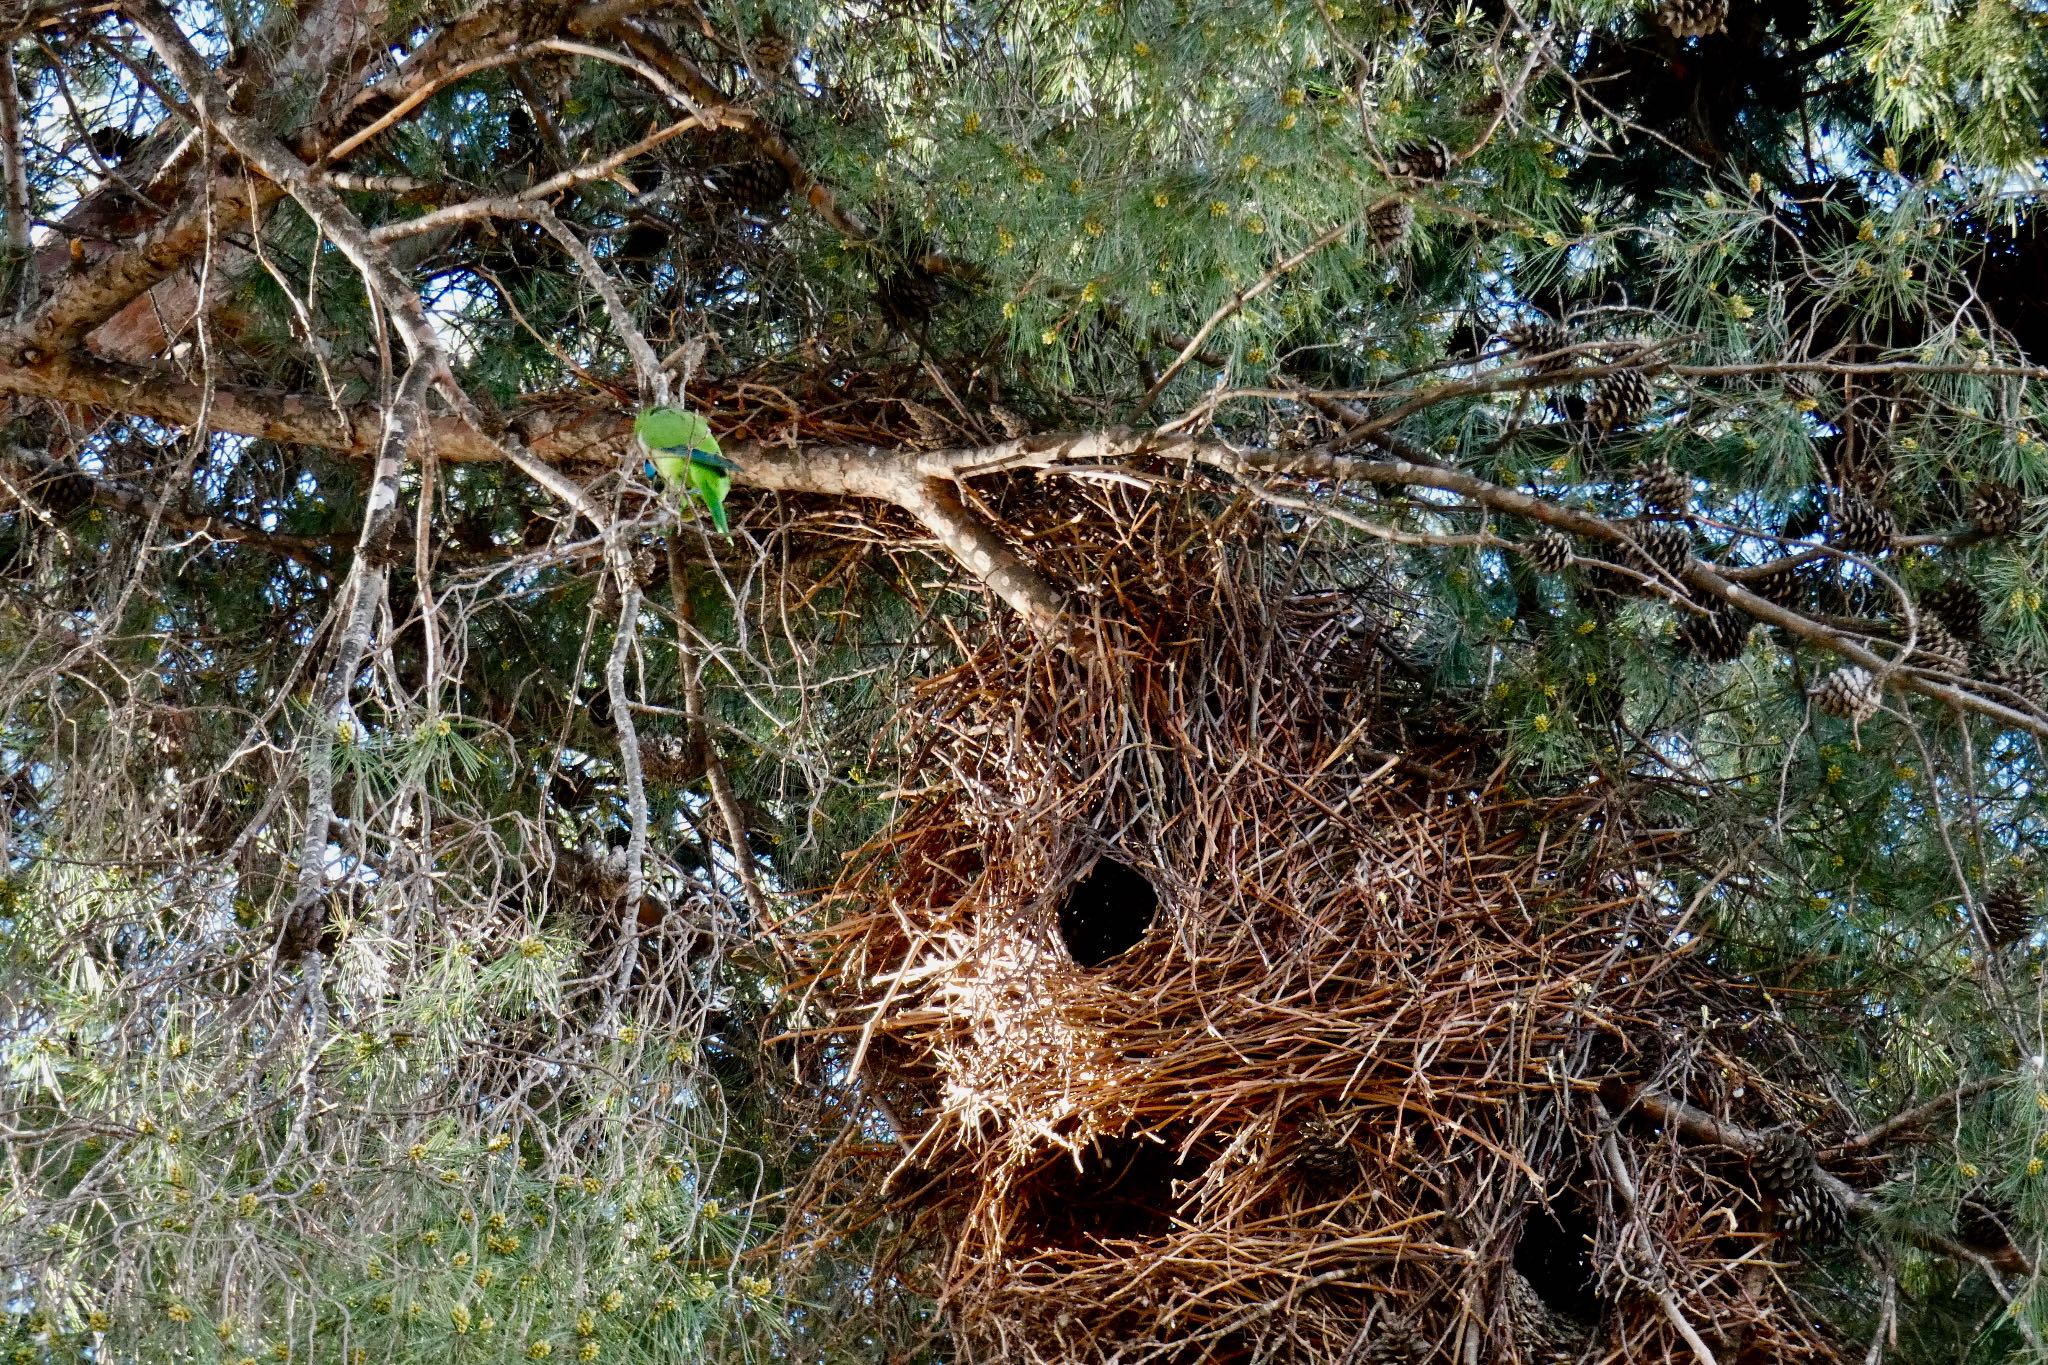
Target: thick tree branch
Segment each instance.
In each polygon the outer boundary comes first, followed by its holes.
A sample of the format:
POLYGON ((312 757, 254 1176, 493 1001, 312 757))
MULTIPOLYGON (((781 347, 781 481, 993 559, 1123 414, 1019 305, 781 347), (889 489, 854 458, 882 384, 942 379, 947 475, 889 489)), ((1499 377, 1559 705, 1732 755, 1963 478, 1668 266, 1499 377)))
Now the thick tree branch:
MULTIPOLYGON (((928 485, 1016 470, 1076 468, 1144 458, 1180 459, 1240 474, 1251 471, 1446 490, 1476 504, 1609 544, 1624 544, 1630 533, 1619 523, 1442 466, 1406 459, 1370 461, 1320 448, 1296 452, 1242 451, 1205 439, 1110 429, 1086 433, 1022 437, 985 446, 932 451, 891 451, 873 447, 734 447, 745 469, 737 482, 763 490, 876 499, 909 510, 953 552, 972 555, 976 573, 996 572, 1000 596, 1042 628, 1057 614, 1057 597, 985 528, 979 528, 950 495, 934 496, 928 485)), ((493 437, 474 418, 442 417, 429 423, 438 458, 454 461, 510 461, 578 511, 588 498, 562 468, 612 467, 630 436, 630 415, 606 402, 576 407, 539 405, 506 418, 502 436, 493 437)), ((1889 685, 2048 739, 2048 720, 1910 669, 1877 654, 1837 628, 1772 603, 1741 587, 1756 571, 1723 571, 1694 559, 1680 577, 1707 598, 1720 601, 1868 669, 1889 685)), ((39 357, 37 365, 7 365, 0 355, 0 393, 39 396, 188 426, 198 418, 204 395, 199 387, 158 372, 85 359, 39 357)), ((364 408, 345 412, 346 432, 325 398, 215 387, 208 418, 213 429, 365 456, 378 416, 364 408)))
POLYGON ((460 390, 416 291, 405 281, 334 190, 322 183, 316 173, 255 120, 236 112, 215 77, 184 36, 160 0, 125 0, 124 10, 184 88, 193 107, 245 162, 288 192, 361 274, 371 292, 394 316, 403 342, 414 361, 426 359, 453 401, 462 402, 460 390))
POLYGON ((65 277, 34 316, 0 344, 18 363, 33 364, 42 356, 73 347, 137 299, 193 259, 215 234, 246 221, 252 207, 266 209, 284 196, 276 185, 223 176, 212 182, 210 194, 176 215, 161 222, 134 243, 95 263, 90 269, 65 277))
POLYGON ((906 479, 894 484, 887 500, 906 510, 931 532, 946 551, 1042 635, 1056 639, 1064 634, 1063 604, 1056 590, 998 534, 971 515, 949 485, 935 480, 906 479))
POLYGON ((621 1009, 638 969, 641 929, 639 908, 645 895, 649 818, 640 743, 626 675, 627 663, 637 641, 642 594, 614 520, 607 529, 607 559, 619 586, 619 610, 604 673, 613 727, 617 735, 628 810, 628 841, 625 854, 622 925, 624 935, 609 1009, 621 1009))
MULTIPOLYGON (((102 330, 189 263, 214 236, 239 227, 251 213, 247 181, 232 175, 213 180, 193 174, 208 142, 197 128, 170 148, 140 185, 114 174, 65 220, 76 241, 109 233, 125 237, 133 230, 126 221, 137 205, 197 199, 144 231, 140 239, 96 259, 89 249, 87 269, 78 270, 61 242, 45 261, 45 276, 58 282, 43 315, 21 326, 21 335, 0 340, 0 349, 52 350, 73 346, 102 330)), ((376 49, 376 34, 387 13, 381 0, 325 0, 274 13, 267 32, 242 50, 239 69, 232 73, 236 96, 256 108, 284 115, 288 123, 312 119, 304 140, 321 145, 322 111, 333 109, 332 92, 348 90, 376 49)), ((254 186, 256 212, 267 208, 284 194, 280 187, 263 181, 254 186)), ((161 332, 146 325, 139 327, 141 345, 161 341, 161 332)), ((138 344, 109 346, 117 354, 138 344)), ((287 130, 286 141, 301 140, 287 130)))

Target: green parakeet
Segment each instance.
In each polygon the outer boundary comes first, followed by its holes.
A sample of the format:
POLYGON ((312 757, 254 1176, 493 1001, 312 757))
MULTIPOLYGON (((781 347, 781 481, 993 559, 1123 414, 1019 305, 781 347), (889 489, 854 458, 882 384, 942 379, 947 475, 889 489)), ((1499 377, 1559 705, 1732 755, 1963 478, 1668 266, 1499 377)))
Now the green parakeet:
POLYGON ((723 503, 739 465, 723 457, 707 422, 700 414, 670 407, 655 407, 639 414, 635 422, 635 433, 649 457, 643 465, 647 477, 669 488, 687 489, 705 502, 716 531, 730 534, 723 503))

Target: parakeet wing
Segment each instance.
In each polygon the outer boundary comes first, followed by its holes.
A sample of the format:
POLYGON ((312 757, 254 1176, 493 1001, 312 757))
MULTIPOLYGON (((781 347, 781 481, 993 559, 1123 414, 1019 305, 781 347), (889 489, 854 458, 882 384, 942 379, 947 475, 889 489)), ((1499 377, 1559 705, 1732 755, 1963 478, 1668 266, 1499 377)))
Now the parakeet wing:
POLYGON ((693 463, 730 475, 741 472, 741 466, 734 461, 721 455, 715 447, 709 450, 699 447, 690 452, 693 463))

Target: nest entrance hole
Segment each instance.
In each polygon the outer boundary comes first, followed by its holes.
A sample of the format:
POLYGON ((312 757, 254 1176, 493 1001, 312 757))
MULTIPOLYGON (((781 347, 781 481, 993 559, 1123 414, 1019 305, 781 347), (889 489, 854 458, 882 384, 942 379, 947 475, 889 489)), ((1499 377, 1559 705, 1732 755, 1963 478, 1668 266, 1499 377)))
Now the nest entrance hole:
POLYGON ((1073 962, 1083 967, 1097 967, 1135 946, 1148 930, 1158 911, 1158 894, 1149 881, 1132 866, 1105 855, 1063 896, 1058 909, 1059 934, 1073 962))
POLYGON ((1097 1246, 1102 1239, 1144 1240, 1161 1236, 1171 1228, 1179 1206, 1178 1186, 1201 1175, 1209 1160, 1198 1152, 1181 1157, 1173 1145, 1142 1136, 1100 1137, 1082 1152, 1079 1170, 1065 1151, 1052 1156, 1031 1182, 1023 1220, 1032 1230, 1025 1240, 1046 1249, 1083 1249, 1097 1246))
POLYGON ((1514 1265, 1546 1306, 1588 1325, 1600 1320, 1601 1308, 1592 1254, 1596 1229, 1594 1219, 1583 1198, 1569 1185, 1545 1206, 1532 1207, 1526 1217, 1513 1254, 1514 1265))

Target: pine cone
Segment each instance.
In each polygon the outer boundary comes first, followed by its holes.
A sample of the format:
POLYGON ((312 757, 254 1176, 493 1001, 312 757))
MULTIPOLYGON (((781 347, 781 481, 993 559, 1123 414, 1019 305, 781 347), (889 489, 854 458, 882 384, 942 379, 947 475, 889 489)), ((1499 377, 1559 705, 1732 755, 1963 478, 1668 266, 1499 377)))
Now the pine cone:
POLYGON ((1847 1229, 1847 1211, 1838 1193, 1825 1176, 1811 1147, 1796 1132, 1782 1128, 1768 1133, 1750 1157, 1750 1168, 1761 1193, 1778 1202, 1776 1225, 1778 1232, 1789 1240, 1824 1244, 1838 1240, 1847 1229))
POLYGON ((1573 343, 1568 329, 1545 319, 1513 323, 1501 333, 1502 337, 1524 357, 1533 373, 1540 375, 1554 375, 1570 372, 1575 366, 1575 357, 1570 354, 1559 354, 1573 343))
POLYGON ((1718 32, 1723 29, 1729 10, 1728 0, 1662 0, 1656 12, 1657 21, 1675 36, 1681 38, 1718 32))
POLYGON ((1749 1159, 1750 1170, 1763 1194, 1779 1197, 1809 1181, 1817 1160, 1811 1148, 1798 1133, 1788 1128, 1779 1128, 1766 1133, 1749 1159))
POLYGON ((1340 1122, 1325 1112, 1318 1110, 1310 1113, 1298 1124, 1293 1162, 1294 1169, 1316 1182, 1333 1183, 1357 1176, 1357 1163, 1340 1122))
POLYGON ((1563 572, 1574 558, 1571 538, 1554 530, 1543 530, 1519 544, 1518 549, 1533 569, 1542 574, 1554 575, 1563 572))
POLYGON ((2033 908, 2032 899, 2022 881, 2016 877, 2004 880, 1982 899, 1980 912, 1986 934, 1993 946, 2002 948, 2027 937, 2033 929, 2033 908))
POLYGON ((91 501, 95 490, 92 478, 77 472, 53 467, 44 472, 31 486, 32 496, 46 510, 59 519, 68 518, 91 501))
POLYGON ((1362 1365, 1412 1365, 1422 1359, 1426 1345, 1414 1325, 1403 1315, 1389 1311, 1382 1314, 1374 1336, 1362 1357, 1362 1365))
POLYGON ((1754 622, 1746 614, 1731 608, 1717 606, 1703 615, 1688 614, 1676 637, 1677 647, 1687 654, 1710 663, 1724 663, 1738 658, 1745 651, 1754 622))
POLYGON ((1958 1201, 1956 1232, 1965 1245, 1986 1254, 1995 1265, 2018 1258, 2012 1238, 2012 1228, 2020 1225, 2010 1202, 1999 1197, 1996 1191, 1980 1183, 1958 1201))
POLYGON ((1911 661, 1914 667, 1967 676, 1970 666, 1968 646, 1939 619, 1931 616, 1923 616, 1920 621, 1916 649, 1911 661))
POLYGON ((1784 565, 1756 578, 1742 581, 1742 586, 1758 596, 1777 605, 1795 609, 1803 603, 1806 584, 1797 567, 1784 565))
MULTIPOLYGON (((1692 537, 1690 529, 1683 523, 1637 518, 1630 525, 1630 540, 1624 548, 1622 563, 1669 588, 1668 580, 1680 580, 1691 556, 1692 537)), ((1648 591, 1647 585, 1637 585, 1636 592, 1648 591)))
POLYGON ((640 752, 643 774, 648 782, 666 786, 683 786, 703 776, 706 767, 701 746, 692 743, 684 737, 673 735, 643 735, 640 740, 640 752))
POLYGON ((1985 608, 1984 600, 1973 584, 1957 577, 1942 584, 1922 595, 1919 605, 1923 615, 1930 614, 1945 626, 1960 640, 1972 642, 1980 640, 1985 608))
POLYGON ((2004 537, 2020 530, 2025 516, 2025 502, 2019 490, 2008 484, 1992 481, 1979 485, 1972 493, 1969 504, 1969 518, 1978 534, 1988 537, 2004 537))
POLYGON ((1683 514, 1689 510, 1693 491, 1691 480, 1679 471, 1662 455, 1640 468, 1637 478, 1637 491, 1645 507, 1653 512, 1675 515, 1683 514))
POLYGON ((1586 422, 1596 435, 1603 437, 1622 427, 1633 425, 1646 413, 1654 401, 1654 392, 1648 380, 1638 369, 1624 369, 1598 381, 1585 409, 1586 422))
POLYGON ((772 19, 764 19, 762 27, 748 47, 747 60, 751 72, 759 79, 771 81, 787 73, 796 51, 795 43, 777 28, 772 19))
POLYGON ((1859 725, 1876 714, 1882 704, 1882 688, 1868 671, 1858 666, 1849 665, 1830 673, 1811 688, 1809 693, 1815 704, 1825 713, 1859 725))
POLYGON ((1827 541, 1831 546, 1854 553, 1880 555, 1890 551, 1897 534, 1896 523, 1889 512, 1864 494, 1849 488, 1839 488, 1829 497, 1827 541))
POLYGON ((2018 705, 2021 710, 2029 707, 2036 712, 2048 712, 2048 679, 2031 660, 2016 657, 1994 660, 1980 667, 1979 676, 1990 688, 2004 690, 1990 695, 2005 705, 2018 705))
POLYGON ((779 204, 789 192, 791 183, 787 169, 777 162, 763 158, 714 166, 703 172, 703 182, 708 196, 714 203, 754 211, 768 210, 779 204))
POLYGON ((276 941, 277 960, 282 964, 295 962, 322 947, 328 937, 329 917, 329 898, 322 893, 295 907, 286 907, 285 916, 276 941))
POLYGON ((1777 1218, 1777 1230, 1786 1240, 1823 1247, 1838 1242, 1846 1235, 1848 1223, 1847 1210, 1837 1192, 1826 1182, 1817 1178, 1811 1185, 1788 1193, 1781 1198, 1777 1218))
POLYGON ((1438 138, 1430 137, 1398 146, 1388 160, 1387 170, 1390 177, 1403 180, 1440 180, 1447 174, 1453 163, 1453 156, 1446 144, 1438 138))
POLYGON ((1368 209, 1366 224, 1369 236, 1376 247, 1389 253, 1401 246, 1406 240, 1413 225, 1414 213, 1412 206, 1405 200, 1396 197, 1383 200, 1368 209))
POLYGON ((944 289, 941 279, 920 262, 913 261, 884 272, 878 279, 876 297, 885 315, 900 329, 912 330, 930 320, 944 301, 944 289))
POLYGON ((1590 1339, 1590 1332, 1586 1325, 1552 1307, 1542 1299, 1531 1282, 1519 1270, 1508 1271, 1508 1321, 1520 1361, 1527 1365, 1569 1365, 1579 1359, 1590 1339))

